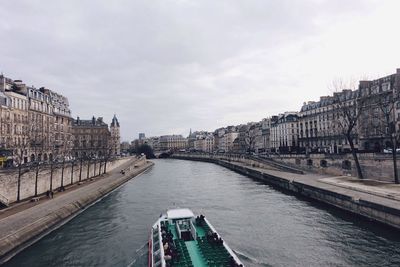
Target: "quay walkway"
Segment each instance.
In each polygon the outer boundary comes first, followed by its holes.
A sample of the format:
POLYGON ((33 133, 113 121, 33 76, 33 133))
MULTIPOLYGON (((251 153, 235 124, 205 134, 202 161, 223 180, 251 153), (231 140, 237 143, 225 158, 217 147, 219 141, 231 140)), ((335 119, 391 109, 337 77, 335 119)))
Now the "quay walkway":
POLYGON ((45 198, 36 202, 28 202, 9 208, 4 211, 0 211, 0 264, 6 261, 23 249, 55 229, 62 225, 85 209, 111 192, 132 178, 143 172, 154 164, 147 161, 144 157, 140 159, 132 159, 109 172, 98 177, 83 183, 63 192, 55 194, 53 199, 45 198))
POLYGON ((338 208, 400 230, 400 185, 367 179, 361 180, 355 177, 343 176, 332 176, 308 172, 301 172, 284 170, 278 167, 274 164, 269 165, 267 160, 262 164, 254 164, 254 161, 235 159, 233 160, 211 155, 195 155, 180 153, 172 155, 172 158, 178 159, 202 161, 214 163, 259 180, 261 180, 278 188, 289 191, 338 208))

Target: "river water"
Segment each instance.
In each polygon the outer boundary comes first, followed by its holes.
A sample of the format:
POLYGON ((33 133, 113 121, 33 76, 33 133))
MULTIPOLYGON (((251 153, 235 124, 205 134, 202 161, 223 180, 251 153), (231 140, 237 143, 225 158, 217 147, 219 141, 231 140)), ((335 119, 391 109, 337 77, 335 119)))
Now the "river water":
POLYGON ((61 227, 22 252, 4 266, 147 266, 146 244, 149 228, 165 209, 175 207, 189 207, 196 213, 202 213, 206 216, 233 250, 235 250, 246 266, 400 266, 400 235, 396 232, 328 207, 291 195, 280 192, 267 185, 213 164, 169 159, 155 160, 155 166, 140 176, 130 181, 61 227))

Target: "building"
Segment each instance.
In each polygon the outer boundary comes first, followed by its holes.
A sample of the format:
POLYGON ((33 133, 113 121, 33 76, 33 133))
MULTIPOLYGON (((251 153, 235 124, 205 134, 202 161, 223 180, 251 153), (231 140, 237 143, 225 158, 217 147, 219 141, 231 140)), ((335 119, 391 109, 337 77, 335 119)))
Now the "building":
POLYGON ((220 140, 220 151, 223 152, 229 153, 230 152, 234 152, 234 142, 237 138, 238 140, 239 133, 237 132, 226 132, 220 140))
POLYGON ((358 129, 357 128, 360 145, 360 149, 366 151, 381 152, 386 148, 392 148, 393 146, 390 140, 390 132, 389 128, 392 124, 396 126, 397 131, 399 131, 400 106, 398 102, 400 90, 400 69, 397 69, 396 73, 371 81, 360 81, 358 90, 360 91, 360 94, 358 102, 362 102, 364 107, 361 111, 359 118, 358 129))
POLYGON ((12 150, 13 146, 12 139, 12 126, 11 109, 11 105, 10 98, 0 91, 0 167, 4 167, 8 164, 12 164, 12 155, 13 151, 12 150))
POLYGON ((121 153, 128 154, 131 147, 129 142, 125 141, 123 142, 122 142, 120 146, 121 152, 121 153))
POLYGON ((262 138, 262 145, 263 147, 261 153, 270 153, 271 151, 271 125, 275 123, 278 119, 278 116, 271 116, 273 117, 263 119, 261 122, 262 138))
POLYGON ((73 139, 74 141, 73 154, 74 158, 79 159, 83 158, 84 159, 89 157, 94 158, 110 157, 112 152, 110 145, 111 134, 108 128, 108 124, 104 123, 102 116, 96 119, 94 116, 91 120, 82 120, 78 117, 77 119, 73 121, 72 128, 73 139))
POLYGON ((303 104, 299 114, 299 145, 303 152, 309 153, 312 152, 323 152, 334 153, 337 149, 338 145, 341 141, 343 137, 332 120, 338 116, 338 115, 335 109, 334 100, 334 96, 322 96, 318 102, 310 101, 303 104))
POLYGON ((181 135, 165 135, 159 137, 160 150, 163 151, 171 150, 172 151, 176 151, 182 149, 186 149, 188 144, 187 139, 185 138, 181 135))
POLYGON ((238 143, 237 150, 234 151, 240 153, 244 153, 248 152, 249 149, 248 144, 248 132, 251 125, 241 125, 239 126, 238 127, 238 143))
POLYGON ((203 139, 207 136, 209 135, 209 133, 205 131, 198 131, 192 132, 191 128, 190 131, 189 135, 187 139, 187 149, 192 150, 198 150, 200 149, 196 148, 195 142, 198 140, 203 139))
POLYGON ((150 137, 146 139, 146 143, 152 148, 154 152, 156 152, 160 151, 160 146, 159 137, 155 136, 156 137, 150 137))
POLYGON ((225 134, 226 130, 225 128, 218 128, 220 129, 216 129, 213 133, 214 139, 214 149, 212 150, 219 152, 217 151, 221 151, 221 146, 223 135, 225 134))
POLYGON ((262 132, 262 126, 261 122, 258 122, 250 127, 249 132, 250 147, 251 151, 252 151, 256 153, 261 153, 265 151, 264 146, 262 132))
MULTIPOLYGON (((299 114, 299 142, 300 150, 307 153, 314 152, 337 153, 350 151, 350 146, 347 140, 343 133, 344 131, 341 121, 345 118, 341 115, 341 110, 340 105, 343 105, 356 111, 356 105, 359 94, 359 90, 353 90, 345 89, 340 92, 336 92, 331 96, 322 96, 318 102, 311 101, 304 104, 299 114)), ((357 127, 353 129, 353 141, 357 150, 358 148, 358 132, 357 127)))
POLYGON ((211 153, 214 151, 214 138, 213 134, 209 133, 206 135, 202 135, 198 136, 196 140, 194 142, 194 148, 196 151, 200 151, 204 152, 211 153))
POLYGON ((55 159, 55 154, 58 157, 69 157, 72 146, 71 133, 71 120, 68 99, 61 95, 43 87, 39 89, 32 86, 27 86, 20 80, 13 80, 0 75, 1 109, 2 117, 0 129, 2 133, 0 142, 3 149, 12 151, 14 164, 25 163, 35 161, 46 161, 55 159))
POLYGON ((69 107, 69 102, 67 98, 57 93, 47 89, 42 90, 50 95, 50 101, 53 113, 53 133, 54 139, 53 148, 59 160, 64 159, 68 159, 72 158, 72 154, 71 154, 73 146, 72 133, 72 122, 71 111, 69 107))
POLYGON ((298 112, 286 112, 278 115, 278 119, 273 123, 271 125, 271 147, 274 152, 287 153, 298 152, 298 112))
POLYGON ((30 133, 28 125, 28 99, 26 95, 27 89, 26 85, 19 81, 13 81, 4 77, 1 78, 3 93, 6 96, 3 99, 5 105, 3 107, 5 118, 5 123, 6 133, 4 145, 5 149, 11 151, 13 156, 12 159, 15 164, 21 164, 29 162, 29 133, 30 133))
POLYGON ((115 156, 119 156, 121 152, 120 137, 120 125, 116 116, 115 114, 110 125, 110 141, 111 155, 115 156))
POLYGON ((145 135, 145 133, 139 133, 139 140, 142 140, 146 138, 145 135))
POLYGON ((50 98, 49 91, 43 88, 37 89, 33 87, 28 88, 29 106, 29 120, 31 151, 30 153, 31 161, 47 161, 53 158, 53 154, 56 152, 54 140, 55 117, 53 115, 53 107, 50 98))

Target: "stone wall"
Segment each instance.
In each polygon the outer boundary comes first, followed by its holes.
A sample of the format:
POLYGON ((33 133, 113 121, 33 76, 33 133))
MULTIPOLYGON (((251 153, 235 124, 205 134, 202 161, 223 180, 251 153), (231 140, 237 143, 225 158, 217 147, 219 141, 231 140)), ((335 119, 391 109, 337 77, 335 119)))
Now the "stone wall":
MULTIPOLYGON (((353 158, 351 154, 312 154, 308 155, 300 154, 288 154, 274 155, 268 159, 261 159, 247 155, 233 154, 220 154, 198 153, 175 153, 172 157, 195 158, 216 159, 244 163, 250 166, 264 168, 273 168, 284 171, 295 173, 302 173, 302 171, 308 171, 323 174, 339 176, 346 175, 357 177, 357 172, 353 158)), ((364 178, 390 182, 394 182, 393 167, 393 161, 390 154, 374 153, 363 153, 358 155, 364 178)), ((400 167, 400 154, 399 156, 398 165, 400 167)))
MULTIPOLYGON (((306 170, 323 174, 336 175, 349 175, 357 177, 357 172, 353 158, 351 154, 338 155, 320 154, 310 154, 309 156, 303 155, 276 155, 272 157, 275 161, 284 163, 288 165, 306 170)), ((391 155, 370 153, 366 153, 364 154, 359 154, 359 159, 364 177, 364 178, 391 182, 394 182, 393 167, 393 162, 391 155)), ((398 166, 400 163, 398 160, 398 166)))
POLYGON ((274 169, 294 173, 303 174, 303 171, 301 169, 274 161, 270 159, 263 159, 248 155, 238 154, 222 154, 200 153, 175 153, 171 156, 174 158, 181 158, 186 159, 184 158, 204 159, 206 162, 208 159, 215 160, 219 160, 233 162, 240 162, 253 167, 272 169, 274 169))
MULTIPOLYGON (((83 162, 81 172, 80 161, 73 164, 73 173, 72 171, 72 163, 65 163, 63 169, 61 163, 53 165, 52 184, 53 191, 61 187, 62 176, 64 187, 79 182, 80 172, 82 181, 88 178, 95 177, 104 172, 104 162, 91 162, 89 166, 87 162, 83 162), (89 167, 89 173, 88 170, 88 165, 89 167)), ((18 169, 6 169, 0 171, 0 195, 2 199, 6 199, 10 203, 14 203, 17 199, 18 169)), ((22 168, 20 197, 21 200, 26 199, 35 195, 36 166, 29 168, 22 168)), ((37 184, 37 191, 38 195, 46 193, 50 188, 51 166, 48 165, 44 166, 40 166, 37 184)), ((122 158, 107 162, 107 172, 115 168, 128 161, 131 157, 122 158)))

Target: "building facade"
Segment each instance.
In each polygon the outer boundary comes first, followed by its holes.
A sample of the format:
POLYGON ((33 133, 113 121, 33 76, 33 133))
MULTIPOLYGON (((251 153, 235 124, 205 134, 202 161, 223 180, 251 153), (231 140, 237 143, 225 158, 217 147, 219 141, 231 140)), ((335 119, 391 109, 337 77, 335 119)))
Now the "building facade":
POLYGON ((73 121, 72 127, 73 141, 74 139, 73 155, 75 159, 99 158, 108 157, 112 157, 112 151, 110 145, 111 134, 106 123, 104 123, 103 118, 100 117, 96 119, 94 116, 91 120, 82 120, 78 117, 77 119, 73 121))
POLYGON ((53 112, 53 122, 54 120, 53 131, 54 139, 53 144, 55 152, 57 156, 58 160, 66 159, 67 160, 72 158, 73 141, 72 138, 72 122, 71 111, 69 107, 69 102, 67 98, 55 92, 48 90, 47 92, 50 96, 50 100, 53 112))
POLYGON ((194 143, 194 147, 195 151, 200 151, 204 152, 211 153, 214 151, 214 138, 213 134, 208 134, 206 135, 197 136, 199 137, 192 143, 194 143))
POLYGON ((227 152, 225 153, 234 152, 234 142, 237 138, 238 140, 239 133, 237 132, 226 132, 220 140, 220 148, 221 152, 227 152))
POLYGON ((298 112, 285 112, 285 113, 278 115, 278 120, 271 125, 271 146, 274 152, 287 153, 292 153, 298 151, 298 112))
POLYGON ((115 114, 110 125, 110 141, 111 155, 115 156, 119 156, 121 152, 120 131, 120 126, 117 118, 115 114))
POLYGON ((160 136, 159 140, 160 148, 161 151, 165 151, 169 150, 172 151, 176 151, 182 149, 186 149, 188 144, 187 139, 185 138, 181 135, 163 135, 165 136, 160 136))
POLYGON ((359 118, 358 129, 358 136, 361 150, 376 152, 381 152, 385 149, 392 148, 393 146, 390 139, 390 127, 395 127, 396 131, 399 131, 400 113, 399 97, 400 87, 400 69, 397 69, 397 73, 374 80, 368 81, 360 81, 359 88, 360 94, 358 102, 364 105, 359 118))

